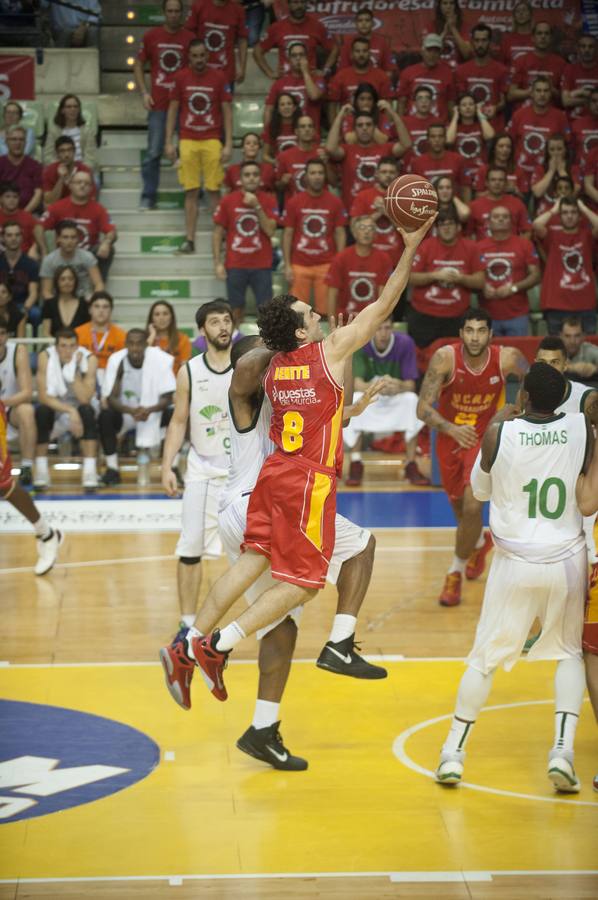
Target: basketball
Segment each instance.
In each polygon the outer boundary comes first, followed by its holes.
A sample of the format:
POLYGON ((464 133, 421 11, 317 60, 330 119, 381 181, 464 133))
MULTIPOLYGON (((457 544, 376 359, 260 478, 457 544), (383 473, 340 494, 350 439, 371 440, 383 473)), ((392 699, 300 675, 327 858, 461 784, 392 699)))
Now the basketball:
POLYGON ((424 177, 416 175, 403 175, 398 177, 388 186, 384 201, 386 214, 396 226, 402 227, 407 231, 414 231, 422 225, 428 218, 436 213, 438 205, 438 197, 434 186, 424 177))

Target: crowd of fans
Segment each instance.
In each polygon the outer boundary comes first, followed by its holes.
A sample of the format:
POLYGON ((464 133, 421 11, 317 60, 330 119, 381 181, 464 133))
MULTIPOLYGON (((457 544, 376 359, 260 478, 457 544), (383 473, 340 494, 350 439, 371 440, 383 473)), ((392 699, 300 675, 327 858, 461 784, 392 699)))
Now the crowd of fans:
MULTIPOLYGON (((530 333, 530 292, 534 291, 550 334, 581 326, 581 333, 596 333, 595 240, 598 236, 598 46, 592 34, 580 34, 573 59, 564 59, 553 45, 553 29, 523 0, 514 7, 512 30, 499 36, 481 22, 466 33, 456 1, 440 0, 422 39, 419 61, 406 64, 377 30, 370 9, 358 10, 353 32, 340 39, 331 37, 303 0, 288 0, 288 17, 272 22, 259 40, 268 4, 230 0, 197 0, 186 17, 181 0, 163 0, 164 24, 146 31, 133 71, 148 114, 148 145, 143 164, 140 209, 150 214, 157 206, 162 154, 174 162, 184 194, 185 238, 178 253, 194 254, 202 191, 213 221, 211 244, 215 277, 223 281, 236 325, 243 320, 249 287, 258 305, 272 295, 272 272, 279 268, 291 292, 312 303, 320 315, 352 314, 374 299, 402 252, 401 238, 384 214, 384 190, 399 173, 416 173, 434 182, 440 201, 434 233, 423 244, 412 271, 409 296, 398 308, 411 341, 423 352, 437 339, 457 337, 460 317, 475 299, 491 315, 494 334, 506 338, 530 333), (245 79, 248 49, 271 83, 263 107, 263 129, 242 135, 239 159, 233 161, 232 92, 245 79)), ((111 355, 129 347, 126 359, 145 358, 154 346, 174 358, 174 373, 193 353, 190 339, 177 329, 174 309, 163 300, 153 304, 144 327, 126 334, 111 322, 113 300, 107 289, 118 233, 101 199, 96 140, 76 95, 66 94, 48 124, 40 163, 32 130, 22 125, 23 109, 15 100, 5 103, 0 143, 0 356, 9 336, 23 336, 28 322, 35 334, 57 338, 36 371, 39 403, 25 428, 15 412, 32 386, 27 354, 15 355, 15 386, 0 393, 24 436, 22 479, 32 481, 32 429, 37 425, 36 484, 47 484, 47 445, 59 422, 82 442, 84 485, 94 488, 98 436, 108 461, 108 483, 119 479, 114 435, 132 409, 166 422, 169 390, 141 406, 142 384, 129 372, 125 380, 137 406, 117 400, 110 416, 102 382, 111 355), (53 391, 66 389, 61 401, 53 391), (55 236, 49 253, 48 232, 55 236)))

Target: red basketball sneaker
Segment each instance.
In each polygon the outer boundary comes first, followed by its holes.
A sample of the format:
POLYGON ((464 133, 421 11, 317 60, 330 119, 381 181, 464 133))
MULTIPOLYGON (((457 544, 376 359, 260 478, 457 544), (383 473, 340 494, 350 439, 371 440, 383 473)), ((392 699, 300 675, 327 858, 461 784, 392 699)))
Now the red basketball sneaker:
POLYGON ((201 637, 193 638, 191 642, 193 653, 205 682, 214 696, 224 702, 228 697, 222 675, 227 663, 229 652, 218 651, 215 646, 220 636, 220 629, 215 629, 212 633, 201 637))
POLYGON ((460 572, 449 572, 446 577, 443 589, 439 597, 439 604, 443 606, 450 607, 459 605, 461 601, 461 587, 462 577, 460 572))
POLYGON ((184 641, 176 641, 160 650, 160 659, 164 672, 167 689, 177 704, 187 711, 191 708, 190 687, 194 672, 195 663, 187 656, 184 641))
POLYGON ((484 544, 479 548, 474 549, 468 560, 465 571, 465 575, 468 580, 475 580, 483 574, 485 568, 486 556, 493 547, 493 541, 490 532, 485 532, 484 537, 484 544))

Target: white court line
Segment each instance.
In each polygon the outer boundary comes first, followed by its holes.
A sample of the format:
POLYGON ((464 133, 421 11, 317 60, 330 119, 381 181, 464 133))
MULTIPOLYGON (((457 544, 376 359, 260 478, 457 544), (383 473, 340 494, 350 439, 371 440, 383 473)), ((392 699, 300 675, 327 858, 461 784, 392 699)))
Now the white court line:
POLYGON ((598 876, 598 870, 555 869, 557 870, 528 870, 452 871, 413 871, 395 872, 391 871, 337 872, 333 871, 319 872, 300 872, 215 874, 160 875, 74 877, 68 878, 28 878, 0 879, 0 884, 67 884, 109 882, 115 883, 149 881, 166 881, 180 886, 184 881, 205 881, 216 880, 220 881, 274 879, 341 878, 388 878, 391 882, 412 883, 431 883, 464 881, 490 882, 495 877, 520 877, 535 876, 546 877, 579 875, 584 876, 598 876))
MULTIPOLYGON (((176 559, 175 554, 143 557, 123 558, 93 560, 67 563, 57 563, 52 569, 63 569, 88 568, 103 566, 110 566, 122 564, 133 564, 158 561, 167 561, 176 559)), ((414 546, 402 546, 378 547, 375 553, 402 552, 446 552, 454 550, 454 545, 427 547, 420 545, 414 546)), ((0 569, 0 576, 32 572, 32 566, 19 567, 0 569)))
MULTIPOLYGON (((393 752, 399 761, 407 767, 416 772, 430 778, 435 779, 435 773, 416 763, 406 752, 405 745, 408 739, 417 732, 443 721, 453 720, 453 713, 429 719, 408 728, 395 738, 392 747, 393 752)), ((592 807, 598 810, 598 802, 575 800, 570 795, 549 797, 506 790, 484 786, 462 781, 458 787, 464 788, 505 797, 553 803, 562 803, 592 807)), ((489 712, 528 706, 554 704, 554 700, 546 700, 526 701, 483 707, 482 712, 489 712)), ((445 786, 439 785, 439 790, 446 790, 445 786)))
MULTIPOLYGON (((161 667, 160 661, 123 661, 95 662, 91 661, 27 664, 14 664, 9 661, 0 661, 0 668, 21 669, 44 669, 75 668, 82 667, 86 668, 127 667, 161 667)), ((465 657, 408 657, 396 654, 367 654, 367 659, 383 662, 425 663, 452 662, 464 663, 465 657)), ((256 665, 257 660, 255 659, 228 660, 228 666, 256 665)), ((315 665, 316 659, 299 658, 293 660, 293 664, 300 664, 315 665)), ((529 662, 543 662, 543 660, 535 660, 529 662)))

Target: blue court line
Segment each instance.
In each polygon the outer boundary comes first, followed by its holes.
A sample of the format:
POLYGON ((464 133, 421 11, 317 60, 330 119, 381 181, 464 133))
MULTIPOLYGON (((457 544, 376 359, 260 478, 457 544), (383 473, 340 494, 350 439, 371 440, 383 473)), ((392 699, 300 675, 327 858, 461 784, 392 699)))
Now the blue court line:
MULTIPOLYGON (((445 492, 435 491, 376 492, 361 491, 336 494, 338 512, 360 526, 369 528, 444 527, 451 527, 455 525, 454 516, 445 492)), ((36 495, 37 499, 49 500, 58 502, 67 500, 86 501, 112 501, 169 500, 163 493, 128 494, 118 493, 107 493, 87 495, 75 494, 62 494, 58 495, 41 493, 36 495)), ((485 503, 484 512, 484 523, 487 524, 488 508, 485 503)))

